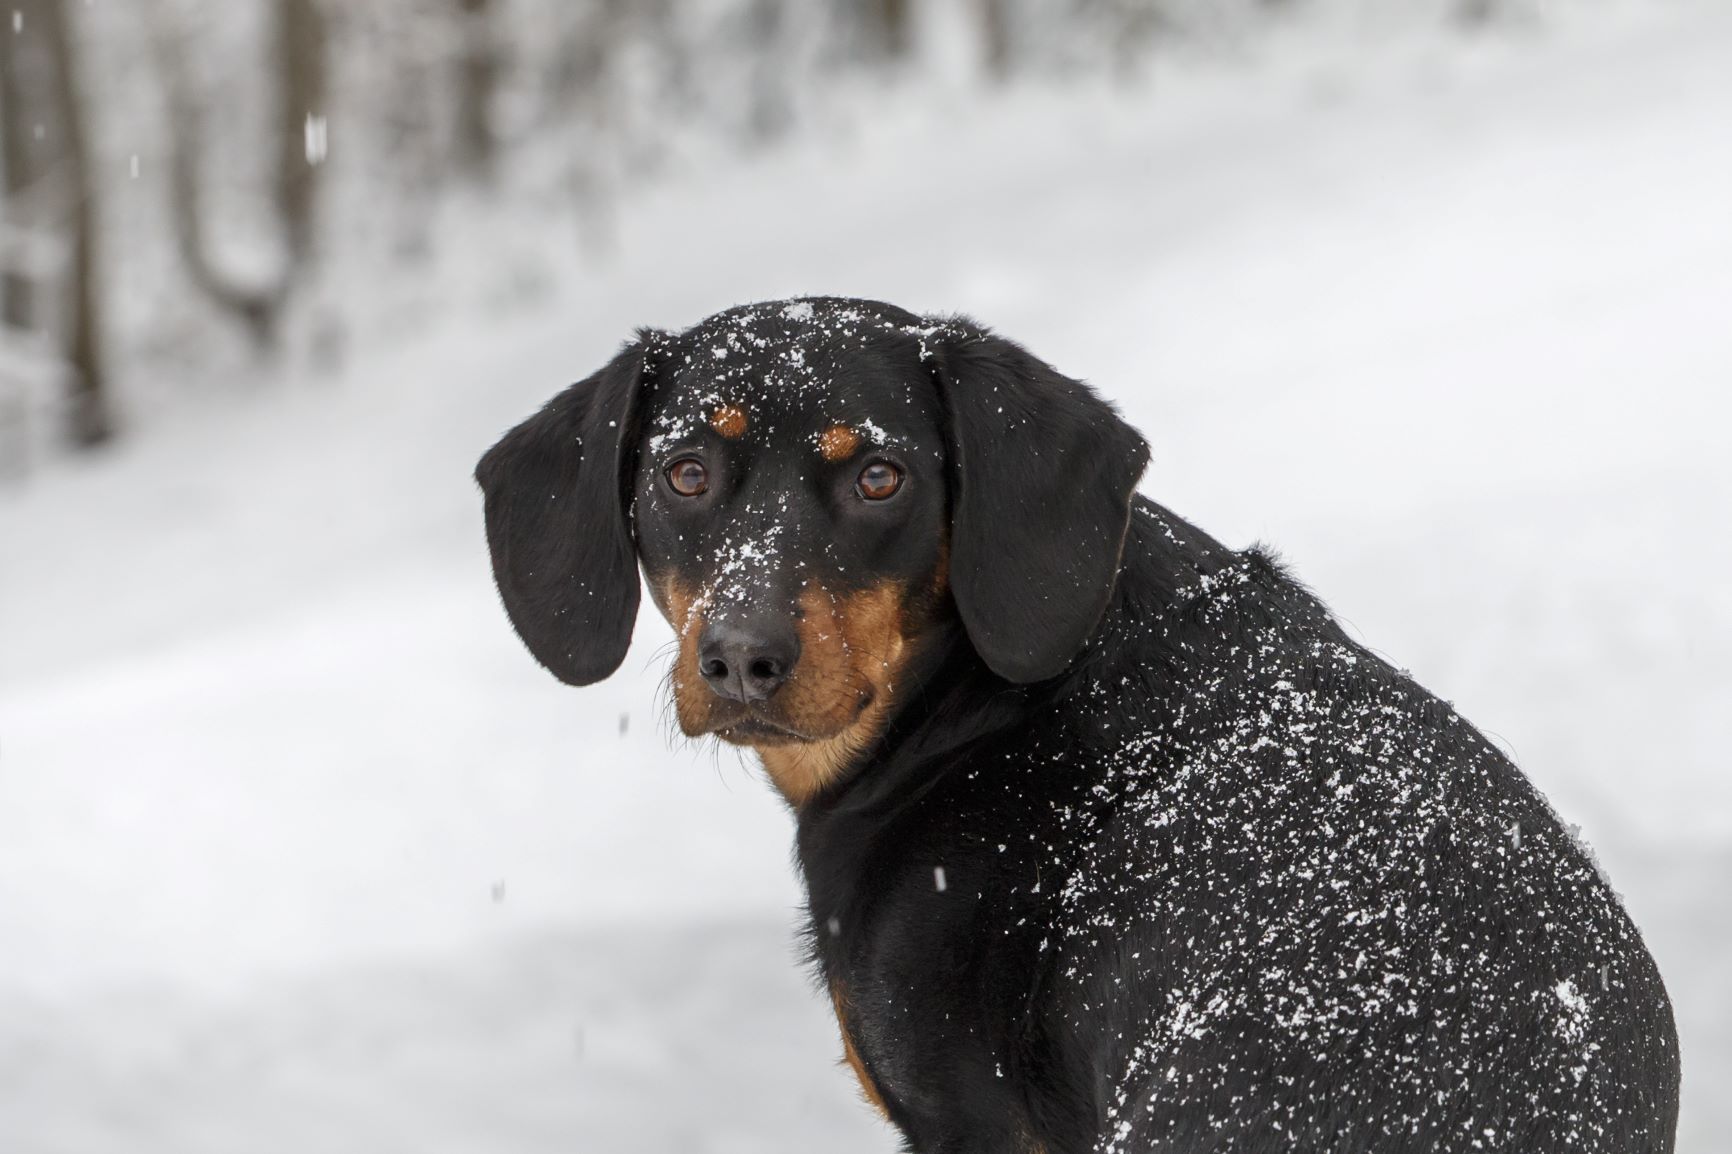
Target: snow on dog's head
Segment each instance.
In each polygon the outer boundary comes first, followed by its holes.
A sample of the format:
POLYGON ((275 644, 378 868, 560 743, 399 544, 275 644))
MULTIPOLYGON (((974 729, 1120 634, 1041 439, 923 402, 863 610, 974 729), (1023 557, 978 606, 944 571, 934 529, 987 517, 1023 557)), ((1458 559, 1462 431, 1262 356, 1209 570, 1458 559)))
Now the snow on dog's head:
POLYGON ((876 734, 895 700, 903 671, 948 617, 946 460, 940 403, 908 314, 862 302, 801 300, 732 310, 656 343, 656 369, 643 400, 643 445, 633 474, 632 509, 640 559, 651 595, 680 638, 671 679, 681 729, 757 748, 786 794, 796 799, 812 792, 876 734))
POLYGON ((872 742, 929 657, 960 636, 996 674, 1021 683, 1058 675, 1076 657, 1108 601, 1145 445, 1102 400, 1013 344, 963 319, 929 320, 879 302, 809 297, 733 308, 678 334, 644 332, 601 371, 556 397, 540 414, 511 431, 484 459, 477 474, 487 494, 489 538, 503 600, 533 653, 563 679, 582 685, 608 675, 624 656, 637 601, 635 564, 680 640, 671 680, 681 729, 757 748, 781 790, 796 803, 820 789, 872 742))

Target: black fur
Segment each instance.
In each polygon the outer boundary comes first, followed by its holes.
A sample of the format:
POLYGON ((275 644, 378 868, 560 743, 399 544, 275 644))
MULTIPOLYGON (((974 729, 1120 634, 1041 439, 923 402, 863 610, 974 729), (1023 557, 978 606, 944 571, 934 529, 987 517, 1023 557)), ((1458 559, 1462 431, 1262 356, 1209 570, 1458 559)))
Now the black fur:
POLYGON ((1616 898, 1543 800, 1499 751, 1433 696, 1346 637, 1323 607, 1257 552, 1234 554, 1151 502, 1138 498, 1112 603, 1076 666, 1041 686, 1010 687, 960 644, 848 782, 800 811, 797 847, 809 894, 813 953, 827 981, 849 992, 854 1043, 912 1151, 1179 1151, 1671 1151, 1677 1110, 1678 1052, 1669 1004, 1656 969, 1616 898))
POLYGON ((534 656, 563 682, 587 686, 615 672, 628 649, 639 601, 635 545, 627 521, 625 487, 636 456, 637 406, 649 333, 623 348, 604 368, 556 396, 543 409, 508 432, 480 461, 475 475, 484 492, 487 538, 497 586, 511 621, 534 656))
MULTIPOLYGON (((764 361, 727 361, 733 381, 758 380, 790 341, 807 341, 827 389, 785 405, 902 408, 909 388, 937 390, 941 428, 908 432, 917 460, 942 451, 949 492, 875 514, 927 527, 947 508, 954 607, 934 623, 884 732, 838 779, 797 807, 797 856, 808 888, 812 960, 845 1009, 848 1037, 910 1151, 939 1152, 1663 1152, 1672 1150, 1680 1070, 1666 990, 1633 925, 1590 859, 1518 769, 1448 706, 1346 636, 1322 604, 1259 551, 1233 552, 1131 489, 1147 457, 1141 439, 1080 385, 967 322, 930 322, 873 302, 816 301, 835 315, 866 315, 865 332, 778 330, 779 304, 749 315, 764 361)), ((652 422, 687 394, 655 387, 636 422, 629 413, 643 358, 631 350, 512 433, 482 463, 491 544, 507 608, 537 657, 568 681, 592 681, 616 667, 630 634, 629 523, 618 480, 652 422), (576 441, 602 448, 602 471, 561 456, 576 441)), ((825 497, 794 505, 782 566, 846 568, 852 580, 938 554, 936 542, 837 519, 825 497)), ((710 540, 651 501, 658 466, 646 456, 637 473, 638 546, 647 565, 675 564, 683 542, 710 540)), ((668 364, 702 365, 705 327, 668 364)), ((748 467, 794 470, 792 449, 748 467)))
POLYGON ((1041 681, 1062 672, 1073 660, 1107 606, 1130 514, 1130 498, 1149 458, 1146 443, 1085 386, 1061 375, 1014 343, 963 323, 952 323, 934 344, 935 373, 948 418, 952 499, 950 580, 960 614, 976 652, 997 674, 1013 682, 1041 681))

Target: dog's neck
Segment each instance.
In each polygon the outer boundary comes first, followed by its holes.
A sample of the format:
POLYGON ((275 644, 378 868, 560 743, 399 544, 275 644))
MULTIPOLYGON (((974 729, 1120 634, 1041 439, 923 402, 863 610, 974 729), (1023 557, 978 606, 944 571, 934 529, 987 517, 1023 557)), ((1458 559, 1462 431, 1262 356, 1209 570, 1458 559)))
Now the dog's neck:
POLYGON ((1233 552, 1163 507, 1140 496, 1135 499, 1126 537, 1120 575, 1111 601, 1087 648, 1067 672, 1047 682, 1018 686, 992 674, 974 651, 954 613, 910 643, 918 646, 894 697, 875 702, 849 730, 823 742, 758 748, 770 781, 797 812, 813 801, 849 793, 861 801, 902 791, 909 783, 892 783, 902 772, 880 775, 875 751, 893 749, 900 766, 933 766, 949 751, 1017 722, 1032 708, 1063 697, 1091 679, 1112 678, 1111 667, 1122 658, 1118 637, 1148 635, 1151 621, 1208 588, 1211 580, 1245 563, 1250 555, 1233 552), (969 729, 927 723, 936 717, 970 719, 969 729))

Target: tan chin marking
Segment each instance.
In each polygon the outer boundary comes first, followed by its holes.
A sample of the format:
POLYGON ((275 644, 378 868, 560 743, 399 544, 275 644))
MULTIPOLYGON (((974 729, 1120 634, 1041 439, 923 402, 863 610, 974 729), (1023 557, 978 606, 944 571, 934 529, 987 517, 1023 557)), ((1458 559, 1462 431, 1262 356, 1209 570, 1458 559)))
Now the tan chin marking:
POLYGON ((861 438, 855 430, 840 424, 828 426, 818 437, 818 447, 821 457, 826 461, 834 463, 848 459, 858 450, 861 438))
POLYGON ((889 701, 880 699, 867 709, 858 722, 832 737, 815 741, 774 744, 759 744, 754 746, 774 786, 793 806, 799 806, 842 774, 848 765, 876 739, 889 709, 889 701))

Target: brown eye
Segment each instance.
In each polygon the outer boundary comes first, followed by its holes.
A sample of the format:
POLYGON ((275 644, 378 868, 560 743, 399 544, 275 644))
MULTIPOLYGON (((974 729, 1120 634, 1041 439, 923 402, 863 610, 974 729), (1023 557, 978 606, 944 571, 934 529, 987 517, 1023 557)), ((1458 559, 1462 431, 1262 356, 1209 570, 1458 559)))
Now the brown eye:
POLYGON ((864 499, 875 501, 887 499, 898 491, 903 479, 903 472, 894 465, 884 462, 875 462, 866 466, 858 476, 855 488, 857 493, 864 499))
POLYGON ((666 475, 668 482, 675 492, 685 497, 694 497, 705 492, 708 487, 708 479, 706 467, 695 458, 685 458, 675 462, 667 468, 666 475))

